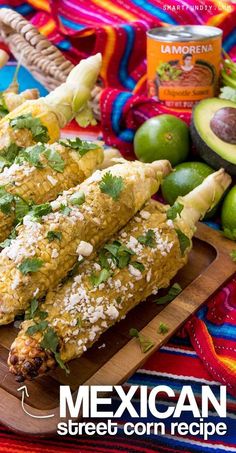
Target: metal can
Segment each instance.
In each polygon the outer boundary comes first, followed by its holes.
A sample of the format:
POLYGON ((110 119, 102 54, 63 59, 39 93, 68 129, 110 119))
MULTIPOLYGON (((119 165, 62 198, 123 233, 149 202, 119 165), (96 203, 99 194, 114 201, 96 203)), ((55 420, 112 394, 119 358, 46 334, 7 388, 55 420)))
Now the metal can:
POLYGON ((190 108, 198 101, 205 98, 213 97, 218 94, 222 43, 222 32, 219 28, 208 26, 195 25, 193 26, 170 26, 150 29, 147 33, 147 84, 148 96, 156 98, 163 104, 169 107, 180 108, 190 108))

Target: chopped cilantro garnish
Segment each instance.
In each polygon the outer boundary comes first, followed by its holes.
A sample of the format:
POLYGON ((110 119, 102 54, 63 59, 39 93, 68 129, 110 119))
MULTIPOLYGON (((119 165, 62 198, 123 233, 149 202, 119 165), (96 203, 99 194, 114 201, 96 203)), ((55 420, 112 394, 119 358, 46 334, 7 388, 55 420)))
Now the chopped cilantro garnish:
POLYGON ((231 257, 234 262, 236 262, 236 250, 232 250, 230 254, 231 257))
POLYGON ((68 216, 70 214, 71 210, 72 209, 67 206, 62 204, 61 205, 59 210, 63 215, 68 216))
POLYGON ((65 163, 61 156, 60 156, 59 152, 54 149, 51 149, 49 148, 44 151, 44 154, 48 161, 49 166, 56 171, 60 173, 63 173, 65 167, 65 163))
POLYGON ((33 273, 38 271, 43 265, 44 263, 41 259, 33 258, 27 258, 22 261, 22 262, 18 267, 18 268, 23 275, 27 275, 29 273, 33 272, 33 273))
POLYGON ((156 304, 159 305, 165 304, 172 301, 182 290, 181 286, 177 283, 174 283, 166 295, 158 298, 155 301, 156 304))
POLYGON ((4 97, 4 92, 0 92, 0 118, 2 118, 8 114, 9 112, 9 111, 6 105, 4 97))
POLYGON ((104 174, 104 175, 99 185, 101 192, 106 194, 110 196, 113 200, 117 201, 123 189, 124 185, 124 183, 122 177, 113 176, 109 171, 104 174))
POLYGON ((165 324, 161 322, 159 326, 158 333, 163 334, 163 335, 167 333, 169 331, 169 327, 165 324))
POLYGON ((4 187, 0 187, 0 211, 7 215, 11 213, 12 209, 12 203, 14 200, 14 196, 6 191, 4 187))
POLYGON ((50 203, 43 203, 45 204, 37 205, 33 206, 31 211, 30 212, 31 217, 36 219, 40 219, 40 218, 49 214, 52 212, 52 208, 50 203))
POLYGON ((75 150, 79 153, 81 157, 87 153, 89 151, 93 149, 97 149, 98 147, 98 145, 94 143, 81 140, 79 137, 77 137, 73 139, 64 139, 60 140, 60 144, 61 144, 66 147, 69 147, 75 150))
POLYGON ((111 275, 111 272, 104 268, 98 273, 97 274, 93 273, 90 277, 91 284, 95 287, 100 285, 102 283, 107 281, 111 275))
POLYGON ((43 340, 41 341, 40 346, 44 349, 52 351, 54 354, 55 359, 59 366, 67 372, 65 373, 69 373, 69 370, 65 365, 61 358, 60 354, 57 350, 59 345, 59 340, 57 334, 54 330, 53 328, 49 327, 45 333, 44 334, 43 340))
POLYGON ((167 212, 167 219, 175 220, 174 219, 178 216, 176 215, 180 215, 184 207, 182 204, 176 201, 173 206, 168 209, 167 212))
POLYGON ((147 234, 143 235, 142 235, 137 238, 138 242, 149 247, 154 248, 156 247, 155 233, 154 230, 150 229, 145 233, 147 234))
POLYGON ((17 196, 14 197, 15 205, 15 211, 16 223, 22 222, 21 221, 26 214, 28 214, 30 207, 23 199, 17 196))
POLYGON ((11 165, 14 161, 16 157, 21 150, 22 148, 15 144, 16 143, 11 143, 10 145, 2 149, 1 150, 1 156, 6 159, 6 166, 7 166, 11 165))
POLYGON ((62 237, 62 233, 58 231, 48 231, 47 236, 47 240, 48 238, 49 242, 51 242, 56 239, 60 241, 61 241, 62 237))
POLYGON ((73 205, 78 205, 78 206, 83 204, 85 201, 85 195, 83 191, 77 191, 79 192, 75 192, 70 198, 70 203, 73 205))
POLYGON ((1 173, 5 166, 6 167, 10 167, 12 163, 2 156, 0 156, 0 171, 1 173))
POLYGON ((111 243, 106 244, 100 252, 99 255, 99 262, 101 266, 108 270, 110 269, 110 265, 108 259, 111 259, 116 266, 121 269, 122 269, 130 264, 131 256, 135 254, 132 250, 123 245, 118 241, 114 241, 111 243))
POLYGON ((39 318, 41 321, 46 319, 48 315, 49 314, 45 311, 43 311, 39 310, 39 303, 37 299, 35 297, 33 300, 32 298, 31 304, 28 310, 26 310, 25 315, 25 320, 27 320, 35 318, 39 318))
POLYGON ((31 113, 27 114, 24 114, 10 120, 10 126, 14 129, 27 129, 31 131, 33 139, 37 142, 41 142, 44 143, 48 142, 50 137, 49 136, 47 128, 42 124, 39 118, 35 117, 33 117, 31 113))
POLYGON ((17 234, 16 235, 16 231, 14 228, 11 233, 6 240, 0 243, 0 247, 3 248, 5 248, 11 245, 12 240, 16 238, 17 234))
POLYGON ((141 272, 143 272, 145 269, 144 265, 140 262, 136 261, 132 261, 130 264, 135 268, 139 270, 141 272))
POLYGON ((45 146, 42 144, 37 144, 21 150, 15 160, 16 163, 20 164, 25 162, 25 161, 38 168, 42 168, 43 167, 42 163, 40 159, 40 156, 45 149, 45 146))
POLYGON ((183 256, 185 252, 185 251, 191 244, 190 239, 179 229, 174 230, 176 231, 178 238, 180 246, 180 249, 183 256))
POLYGON ((137 338, 140 344, 141 351, 144 353, 148 352, 154 345, 153 341, 150 339, 142 335, 137 329, 133 328, 131 328, 129 332, 130 336, 136 338, 137 338))
POLYGON ((42 321, 38 323, 36 323, 34 324, 27 329, 26 334, 32 336, 30 335, 34 335, 36 332, 40 332, 44 331, 47 327, 48 326, 48 322, 46 321, 42 321))

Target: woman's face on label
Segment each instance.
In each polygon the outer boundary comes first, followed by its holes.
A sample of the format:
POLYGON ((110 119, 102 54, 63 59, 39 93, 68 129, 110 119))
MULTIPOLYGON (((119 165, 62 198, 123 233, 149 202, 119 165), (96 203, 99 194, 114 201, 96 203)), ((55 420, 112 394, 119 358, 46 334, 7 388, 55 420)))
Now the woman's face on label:
POLYGON ((193 57, 189 56, 185 58, 184 63, 185 66, 190 67, 192 64, 192 58, 193 57))

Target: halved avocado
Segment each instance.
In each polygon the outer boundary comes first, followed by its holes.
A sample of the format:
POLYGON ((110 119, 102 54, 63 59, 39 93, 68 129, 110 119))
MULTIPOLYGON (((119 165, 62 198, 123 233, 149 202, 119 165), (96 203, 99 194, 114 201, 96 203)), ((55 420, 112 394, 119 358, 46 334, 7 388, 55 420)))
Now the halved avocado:
POLYGON ((214 168, 218 169, 222 167, 226 169, 226 171, 233 175, 236 175, 236 103, 227 100, 216 98, 210 98, 201 101, 194 107, 190 129, 192 139, 198 153, 202 158, 206 162, 214 168))

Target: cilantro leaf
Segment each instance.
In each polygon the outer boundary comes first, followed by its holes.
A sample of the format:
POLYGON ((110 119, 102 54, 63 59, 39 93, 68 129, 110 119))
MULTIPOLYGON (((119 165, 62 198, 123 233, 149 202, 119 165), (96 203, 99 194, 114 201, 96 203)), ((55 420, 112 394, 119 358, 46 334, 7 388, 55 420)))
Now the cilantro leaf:
POLYGON ((102 283, 107 281, 111 275, 111 272, 106 269, 102 269, 98 274, 91 274, 90 279, 92 286, 97 287, 95 286, 99 286, 102 283))
POLYGON ((174 230, 176 231, 178 238, 180 246, 180 249, 183 256, 185 252, 185 251, 191 244, 190 239, 179 229, 174 230))
POLYGON ((59 210, 63 215, 68 216, 70 214, 71 210, 72 209, 67 206, 62 204, 61 205, 59 209, 59 210))
POLYGON ((131 264, 133 267, 137 269, 141 272, 143 272, 145 269, 144 265, 140 262, 136 261, 132 261, 131 264))
POLYGON ((59 141, 59 143, 66 147, 69 147, 80 153, 81 158, 83 156, 89 151, 93 149, 97 149, 98 147, 98 145, 94 143, 81 140, 79 137, 75 137, 77 138, 69 139, 63 139, 59 141))
POLYGON ((11 143, 10 145, 6 147, 1 150, 1 156, 6 159, 7 165, 7 166, 11 165, 14 161, 16 157, 21 150, 22 148, 15 144, 16 143, 11 143))
POLYGON ((51 242, 55 239, 58 239, 60 242, 62 238, 62 233, 58 231, 48 231, 47 236, 47 240, 48 238, 49 242, 51 242))
POLYGON ((67 373, 65 374, 70 374, 70 370, 69 369, 65 364, 61 358, 59 351, 58 353, 57 351, 54 355, 56 361, 60 367, 62 369, 67 373))
POLYGON ((4 187, 0 187, 0 211, 7 215, 11 213, 12 209, 12 203, 14 200, 14 196, 6 191, 4 187))
POLYGON ((106 194, 110 196, 113 200, 117 201, 124 187, 124 183, 122 177, 113 176, 109 171, 104 174, 104 175, 99 185, 101 192, 106 194))
POLYGON ((14 228, 11 233, 6 240, 0 243, 0 247, 3 248, 5 248, 11 245, 12 240, 16 238, 17 234, 16 235, 16 231, 14 228))
POLYGON ((34 318, 35 313, 37 312, 38 306, 39 304, 37 299, 35 298, 33 299, 32 299, 30 307, 25 311, 25 320, 28 320, 34 318))
POLYGON ((0 118, 2 118, 8 114, 9 112, 9 111, 6 104, 4 97, 4 92, 0 92, 0 118))
POLYGON ((166 324, 161 322, 159 326, 158 333, 163 334, 163 335, 167 333, 168 333, 169 329, 169 328, 166 324))
POLYGON ((33 273, 38 271, 43 265, 44 264, 43 260, 35 258, 27 258, 23 260, 21 264, 17 267, 23 275, 27 275, 29 273, 33 272, 33 273))
POLYGON ((174 283, 166 295, 158 298, 154 301, 157 305, 162 305, 172 301, 182 290, 181 286, 178 283, 174 283))
POLYGON ((48 322, 46 321, 41 321, 40 323, 36 323, 28 328, 26 332, 27 335, 33 335, 37 332, 41 332, 45 330, 47 328, 48 324, 48 322))
POLYGON ((38 219, 51 213, 52 212, 52 208, 50 203, 43 203, 45 204, 37 205, 33 206, 31 211, 30 212, 31 217, 37 219, 38 219))
POLYGON ((178 216, 176 215, 180 215, 184 207, 181 203, 177 202, 175 202, 174 205, 167 210, 167 219, 175 220, 174 219, 178 216))
POLYGON ((44 143, 48 142, 50 137, 49 136, 47 128, 42 124, 40 119, 36 117, 33 117, 31 113, 27 114, 24 114, 12 119, 10 119, 10 126, 14 129, 27 129, 31 131, 33 139, 37 142, 41 142, 44 143))
POLYGON ((147 234, 143 235, 142 235, 137 238, 138 242, 151 248, 155 248, 156 246, 155 234, 154 230, 150 229, 145 233, 147 234))
POLYGON ((62 158, 58 151, 49 148, 44 151, 44 154, 48 161, 49 166, 56 171, 60 173, 63 173, 65 166, 65 162, 62 158))
POLYGON ((78 205, 78 206, 83 204, 85 201, 85 195, 83 191, 77 191, 79 192, 75 192, 70 198, 70 203, 73 205, 78 205))
POLYGON ((154 345, 153 341, 150 339, 142 335, 137 329, 133 328, 131 328, 129 332, 130 336, 138 339, 140 346, 142 352, 145 353, 149 351, 154 345))
POLYGON ((40 156, 45 149, 45 146, 42 144, 37 144, 21 150, 15 160, 15 163, 21 164, 22 162, 24 163, 25 161, 38 168, 42 168, 43 166, 40 159, 40 156))
POLYGON ((230 255, 232 259, 232 260, 236 262, 236 250, 232 250, 230 254, 230 255))
POLYGON ((59 366, 67 372, 65 373, 69 373, 69 370, 65 365, 61 358, 60 354, 57 350, 59 345, 59 340, 57 334, 54 330, 53 328, 49 327, 45 333, 43 339, 40 344, 40 346, 44 349, 52 351, 54 354, 55 359, 59 366))
POLYGON ((5 166, 6 167, 10 167, 12 163, 4 157, 2 156, 0 156, 0 171, 1 173, 5 166))
POLYGON ((30 209, 30 207, 23 199, 18 196, 16 196, 14 197, 15 205, 15 213, 16 221, 18 224, 29 211, 30 209))
POLYGON ((111 243, 106 244, 100 252, 99 257, 99 261, 102 267, 106 268, 104 269, 109 269, 110 267, 108 259, 110 258, 113 262, 118 268, 122 269, 130 264, 131 256, 135 254, 132 250, 123 245, 118 241, 114 241, 111 243))

